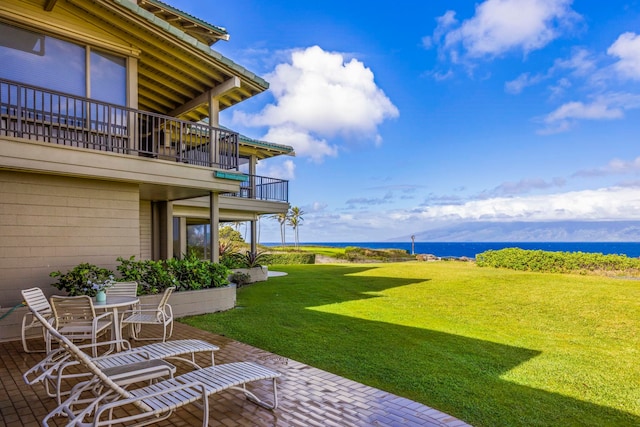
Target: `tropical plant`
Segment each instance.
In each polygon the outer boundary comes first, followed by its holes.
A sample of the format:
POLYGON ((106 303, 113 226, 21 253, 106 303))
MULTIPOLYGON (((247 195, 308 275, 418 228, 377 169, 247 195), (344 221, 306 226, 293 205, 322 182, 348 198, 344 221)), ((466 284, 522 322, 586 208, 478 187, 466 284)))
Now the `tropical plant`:
POLYGON ((286 246, 286 236, 285 227, 287 223, 288 219, 288 213, 279 213, 271 216, 271 218, 276 219, 280 225, 281 238, 281 242, 282 246, 286 246))
POLYGON ((295 247, 298 248, 299 244, 298 230, 304 219, 303 217, 304 211, 295 205, 294 207, 290 208, 288 216, 288 224, 292 227, 294 231, 295 241, 295 247))
POLYGON ((249 283, 251 279, 251 277, 249 274, 241 272, 234 272, 230 277, 230 281, 235 284, 239 287, 243 286, 249 283))
POLYGON ((88 295, 94 297, 98 290, 102 290, 109 285, 114 282, 114 273, 108 269, 99 267, 93 264, 87 263, 81 263, 65 273, 58 271, 50 273, 50 277, 56 277, 58 282, 50 284, 60 290, 66 291, 69 296, 88 295))
POLYGON ((120 257, 117 260, 121 263, 117 266, 117 270, 125 281, 134 281, 138 283, 138 295, 158 294, 168 287, 176 285, 176 280, 166 269, 163 261, 145 260, 135 260, 135 255, 127 259, 120 257))
POLYGON ((233 255, 239 268, 249 268, 260 267, 265 259, 265 252, 255 252, 247 251, 244 253, 237 253, 233 255))
POLYGON ((227 267, 221 264, 213 263, 209 261, 201 260, 193 254, 189 254, 181 259, 174 258, 164 261, 169 274, 175 278, 175 282, 178 290, 195 290, 223 286, 229 284, 227 279, 229 271, 227 267))
POLYGON ((227 240, 225 241, 244 243, 245 241, 241 233, 235 228, 228 225, 219 228, 219 239, 222 240, 227 240))

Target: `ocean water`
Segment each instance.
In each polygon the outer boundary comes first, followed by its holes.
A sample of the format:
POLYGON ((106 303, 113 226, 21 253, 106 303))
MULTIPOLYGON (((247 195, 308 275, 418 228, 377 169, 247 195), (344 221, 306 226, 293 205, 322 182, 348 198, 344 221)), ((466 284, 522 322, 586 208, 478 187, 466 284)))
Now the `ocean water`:
MULTIPOLYGON (((491 250, 515 247, 528 250, 538 250, 568 252, 581 252, 626 255, 630 257, 640 257, 640 242, 415 242, 414 254, 430 254, 440 257, 462 257, 475 258, 476 254, 491 250)), ((403 249, 411 254, 411 241, 407 242, 333 242, 311 243, 301 243, 300 246, 319 246, 342 247, 353 246, 372 249, 403 249)), ((279 246, 281 243, 266 243, 265 246, 279 246)))

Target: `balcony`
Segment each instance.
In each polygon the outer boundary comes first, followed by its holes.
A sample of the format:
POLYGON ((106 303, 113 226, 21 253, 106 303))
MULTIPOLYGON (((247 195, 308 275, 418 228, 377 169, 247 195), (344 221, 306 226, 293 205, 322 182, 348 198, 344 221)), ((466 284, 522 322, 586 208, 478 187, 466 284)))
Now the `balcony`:
POLYGON ((173 117, 142 111, 48 90, 11 81, 0 79, 0 136, 19 138, 79 148, 180 162, 186 164, 237 171, 239 161, 238 133, 204 124, 179 120, 173 117))
POLYGON ((285 180, 254 175, 246 175, 246 179, 241 184, 239 192, 233 193, 223 193, 222 196, 236 197, 267 201, 288 202, 288 181, 285 180))

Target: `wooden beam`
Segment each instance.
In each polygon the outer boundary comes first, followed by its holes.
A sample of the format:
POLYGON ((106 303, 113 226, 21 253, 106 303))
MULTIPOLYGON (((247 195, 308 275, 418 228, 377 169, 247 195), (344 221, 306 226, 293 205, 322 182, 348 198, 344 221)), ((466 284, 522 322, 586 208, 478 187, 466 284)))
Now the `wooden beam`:
POLYGON ((168 113, 169 116, 178 117, 195 109, 204 104, 209 102, 212 98, 220 97, 229 91, 240 87, 241 83, 239 77, 234 76, 211 89, 201 94, 179 107, 168 113))
POLYGON ((45 11, 50 12, 53 10, 57 2, 57 0, 46 0, 44 8, 45 11))
POLYGON ((218 97, 223 95, 227 92, 234 89, 241 87, 241 82, 239 77, 234 76, 226 80, 220 84, 211 89, 211 97, 218 97))

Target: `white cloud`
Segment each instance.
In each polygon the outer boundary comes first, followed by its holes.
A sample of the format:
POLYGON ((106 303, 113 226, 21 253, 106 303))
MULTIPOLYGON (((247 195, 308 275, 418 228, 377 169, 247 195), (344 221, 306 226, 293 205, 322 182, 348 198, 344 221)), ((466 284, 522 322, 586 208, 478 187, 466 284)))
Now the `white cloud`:
MULTIPOLYGON (((545 72, 532 75, 527 72, 522 74, 515 79, 505 83, 505 92, 513 94, 520 94, 526 87, 531 86, 550 79, 559 73, 568 73, 572 77, 591 77, 598 70, 596 62, 589 51, 583 48, 574 48, 569 59, 556 59, 552 67, 545 72)), ((549 87, 552 95, 557 96, 564 89, 570 86, 571 82, 566 77, 562 77, 553 85, 549 87)))
POLYGON ((613 187, 594 190, 588 190, 554 194, 511 198, 501 197, 483 200, 470 201, 462 204, 444 205, 433 206, 424 208, 419 214, 403 212, 392 213, 392 221, 402 221, 409 218, 423 220, 491 220, 545 221, 552 220, 618 220, 637 219, 640 215, 640 188, 613 187))
POLYGON ((441 43, 441 39, 447 32, 451 28, 456 25, 458 22, 455 17, 455 11, 448 11, 442 16, 436 18, 437 25, 432 36, 426 36, 422 38, 423 45, 427 50, 441 43))
POLYGON ((270 83, 275 102, 266 106, 257 114, 236 113, 233 118, 234 122, 250 126, 266 126, 270 128, 264 139, 293 146, 298 156, 309 156, 318 162, 328 155, 337 155, 337 147, 329 144, 325 139, 338 135, 348 139, 367 139, 377 143, 381 140, 376 130, 384 120, 397 117, 399 113, 397 109, 375 82, 373 72, 357 59, 346 60, 343 54, 324 51, 318 45, 301 50, 292 51, 289 63, 281 63, 266 78, 270 83))
POLYGON ((637 182, 633 187, 618 187, 521 197, 502 197, 464 202, 438 203, 430 206, 411 209, 399 209, 383 211, 359 209, 355 213, 330 211, 312 212, 304 218, 309 227, 305 231, 306 241, 339 241, 346 235, 353 241, 381 240, 407 234, 407 230, 424 229, 453 222, 494 221, 506 222, 513 221, 556 221, 569 220, 596 221, 637 220, 640 216, 640 187, 637 182))
POLYGON ((622 77, 634 80, 640 80, 640 35, 631 32, 627 32, 620 35, 616 41, 611 45, 607 51, 608 54, 619 58, 618 62, 614 64, 614 68, 622 77))
POLYGON ((440 20, 434 34, 428 41, 433 44, 443 39, 442 47, 449 55, 453 62, 463 62, 462 60, 497 57, 511 51, 521 51, 525 54, 543 47, 560 36, 567 28, 571 28, 581 17, 570 8, 572 0, 487 0, 476 6, 475 15, 471 18, 462 22, 457 28, 450 28, 457 23, 453 18, 453 13, 449 11, 440 20))
POLYGON ((549 73, 553 73, 556 70, 563 69, 570 70, 572 74, 579 76, 587 76, 592 73, 597 69, 597 65, 591 54, 587 49, 580 48, 573 49, 571 57, 568 59, 557 59, 549 73))
POLYGON ((290 145, 294 147, 297 156, 303 157, 307 157, 316 162, 321 162, 327 156, 335 157, 338 153, 338 149, 336 145, 331 145, 324 139, 315 139, 312 134, 293 125, 282 125, 280 126, 271 127, 263 139, 276 142, 280 144, 290 145))
POLYGON ((295 178, 295 164, 292 160, 288 159, 283 161, 278 164, 275 159, 270 161, 268 165, 262 163, 258 163, 257 168, 257 172, 259 175, 266 176, 286 180, 291 180, 295 178))
POLYGON ((547 115, 542 121, 547 126, 538 133, 543 134, 548 134, 561 132, 569 130, 574 125, 577 120, 604 120, 619 119, 624 117, 624 110, 635 109, 640 107, 640 95, 621 93, 609 93, 596 97, 592 102, 586 103, 574 101, 566 103, 547 115))
POLYGON ((597 168, 579 171, 573 174, 574 177, 596 177, 612 175, 635 173, 635 174, 640 173, 640 157, 638 157, 630 161, 626 161, 619 159, 613 159, 605 166, 597 168))
POLYGON ((544 77, 540 75, 531 76, 530 73, 523 73, 515 79, 511 81, 505 83, 505 92, 512 94, 518 94, 522 92, 524 88, 534 85, 541 81, 544 77))
POLYGON ((494 195, 513 195, 522 194, 537 190, 543 190, 556 187, 561 187, 565 185, 567 181, 563 178, 557 177, 548 181, 538 178, 523 179, 517 182, 505 182, 485 194, 494 195))

